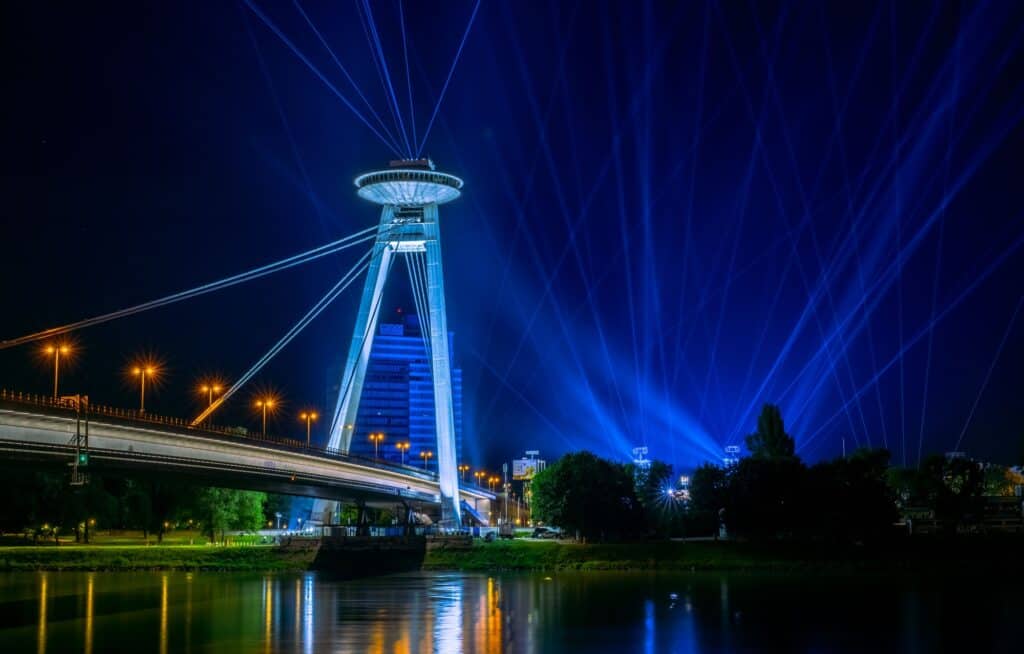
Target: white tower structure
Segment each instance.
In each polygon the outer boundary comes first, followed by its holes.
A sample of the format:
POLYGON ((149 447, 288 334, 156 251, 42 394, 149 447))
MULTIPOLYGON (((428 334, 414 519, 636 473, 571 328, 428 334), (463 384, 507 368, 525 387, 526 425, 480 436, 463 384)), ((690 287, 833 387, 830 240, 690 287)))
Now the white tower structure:
POLYGON ((361 393, 380 313, 383 292, 391 266, 397 257, 404 257, 432 372, 442 526, 461 527, 454 414, 452 396, 451 371, 442 264, 438 206, 460 197, 463 182, 460 178, 435 170, 430 159, 393 161, 388 169, 360 175, 355 181, 358 196, 382 206, 378 233, 371 257, 330 433, 329 447, 348 451, 355 428, 361 393))

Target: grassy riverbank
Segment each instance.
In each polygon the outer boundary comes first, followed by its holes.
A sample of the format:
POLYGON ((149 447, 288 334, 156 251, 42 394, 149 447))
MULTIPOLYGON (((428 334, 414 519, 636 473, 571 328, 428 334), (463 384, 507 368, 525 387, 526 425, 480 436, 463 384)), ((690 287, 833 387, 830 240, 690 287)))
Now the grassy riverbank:
POLYGON ((285 551, 271 546, 239 547, 181 546, 109 546, 33 546, 0 548, 0 571, 64 570, 71 571, 197 570, 222 571, 295 571, 309 569, 314 553, 310 551, 285 551))
MULTIPOLYGON (((428 551, 422 564, 423 570, 498 571, 597 571, 634 570, 681 571, 720 571, 802 573, 898 572, 950 574, 997 574, 1024 578, 1024 562, 1019 555, 1024 541, 1017 538, 994 539, 967 538, 946 540, 931 539, 903 540, 872 548, 813 544, 776 543, 770 544, 719 542, 662 542, 599 544, 582 544, 524 540, 475 543, 470 550, 445 549, 428 551)), ((0 571, 66 570, 70 571, 197 570, 220 571, 297 571, 309 569, 316 551, 310 549, 284 550, 270 546, 226 547, 204 545, 124 546, 54 546, 0 547, 0 571)))
POLYGON ((461 570, 468 571, 653 570, 676 571, 709 570, 787 572, 849 572, 874 570, 896 572, 949 571, 956 568, 974 572, 997 572, 1005 574, 1021 574, 1024 570, 1019 554, 1024 543, 1018 539, 971 539, 960 541, 929 540, 893 543, 881 548, 843 547, 824 545, 730 543, 726 542, 662 542, 607 544, 582 544, 519 540, 488 543, 477 542, 470 550, 437 550, 428 552, 423 567, 429 570, 461 570))

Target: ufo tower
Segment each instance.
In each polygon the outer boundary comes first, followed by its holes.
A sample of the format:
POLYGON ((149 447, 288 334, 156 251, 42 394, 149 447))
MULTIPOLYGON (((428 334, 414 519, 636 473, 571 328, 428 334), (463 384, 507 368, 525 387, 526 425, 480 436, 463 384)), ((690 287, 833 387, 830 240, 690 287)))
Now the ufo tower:
POLYGON ((329 446, 348 452, 353 434, 366 372, 380 313, 383 292, 391 268, 397 258, 403 258, 419 316, 427 355, 431 362, 437 443, 437 457, 441 500, 441 525, 448 527, 461 527, 448 333, 442 265, 438 206, 460 197, 463 182, 459 178, 436 170, 430 159, 393 161, 387 169, 364 174, 355 179, 358 196, 382 206, 376 241, 373 247, 331 428, 329 446))

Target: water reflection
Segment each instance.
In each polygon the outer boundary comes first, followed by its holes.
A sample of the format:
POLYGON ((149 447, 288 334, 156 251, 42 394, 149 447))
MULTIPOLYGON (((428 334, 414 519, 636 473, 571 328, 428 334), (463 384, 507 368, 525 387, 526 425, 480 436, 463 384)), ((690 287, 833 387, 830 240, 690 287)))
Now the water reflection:
POLYGON ((37 653, 42 654, 46 651, 47 619, 48 580, 45 573, 40 576, 39 606, 38 619, 37 653))
POLYGON ((264 651, 268 653, 271 651, 272 641, 273 605, 273 596, 272 592, 273 580, 269 577, 263 579, 263 594, 264 616, 264 635, 263 639, 264 645, 264 651))
POLYGON ((314 634, 314 577, 311 575, 306 575, 303 580, 303 606, 302 611, 303 637, 302 641, 305 645, 304 654, 312 654, 313 650, 314 634))
POLYGON ((95 577, 94 573, 89 573, 87 580, 86 603, 85 630, 85 644, 84 648, 85 654, 91 654, 93 650, 93 631, 94 609, 94 589, 95 577))
POLYGON ((1009 651, 1024 638, 1024 626, 1012 617, 1024 613, 1024 599, 1009 582, 1004 587, 994 581, 869 578, 809 579, 753 576, 620 574, 508 575, 418 574, 342 582, 312 575, 239 575, 208 573, 79 573, 44 574, 0 574, 0 640, 2 652, 136 652, 157 638, 159 652, 215 651, 312 653, 322 651, 410 654, 416 652, 487 654, 559 651, 618 652, 680 652, 759 650, 767 643, 781 651, 1009 651))
POLYGON ((436 607, 437 619, 435 623, 434 636, 435 644, 434 651, 440 654, 457 654, 462 651, 462 600, 463 590, 459 579, 455 578, 440 585, 434 603, 436 607))
POLYGON ((168 636, 168 575, 164 573, 161 577, 161 591, 160 614, 159 648, 160 654, 167 654, 168 636))

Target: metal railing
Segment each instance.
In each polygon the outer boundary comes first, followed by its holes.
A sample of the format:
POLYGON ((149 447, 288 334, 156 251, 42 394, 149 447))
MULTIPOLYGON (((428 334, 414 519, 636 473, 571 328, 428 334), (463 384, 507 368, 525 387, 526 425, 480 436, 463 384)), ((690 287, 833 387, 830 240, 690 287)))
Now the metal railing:
MULTIPOLYGON (((101 417, 116 423, 142 427, 161 427, 197 436, 232 442, 240 442, 292 453, 300 453, 332 460, 348 462, 413 476, 436 482, 437 473, 422 468, 388 462, 380 459, 349 454, 337 449, 308 445, 300 440, 250 433, 246 430, 209 424, 193 427, 187 419, 160 415, 134 410, 89 403, 87 413, 90 419, 101 417)), ((44 412, 71 416, 75 411, 75 399, 72 395, 56 399, 52 396, 26 393, 0 389, 0 402, 40 409, 44 412)))

